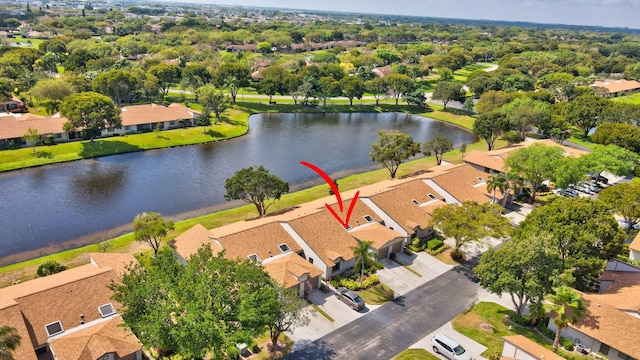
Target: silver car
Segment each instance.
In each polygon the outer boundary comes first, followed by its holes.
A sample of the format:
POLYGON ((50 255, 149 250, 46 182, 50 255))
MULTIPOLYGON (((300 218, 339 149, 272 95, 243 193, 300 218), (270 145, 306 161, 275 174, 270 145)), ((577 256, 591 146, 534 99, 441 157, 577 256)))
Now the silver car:
POLYGON ((366 305, 365 301, 354 291, 341 287, 336 290, 335 296, 343 302, 352 308, 353 310, 358 311, 364 308, 366 305))

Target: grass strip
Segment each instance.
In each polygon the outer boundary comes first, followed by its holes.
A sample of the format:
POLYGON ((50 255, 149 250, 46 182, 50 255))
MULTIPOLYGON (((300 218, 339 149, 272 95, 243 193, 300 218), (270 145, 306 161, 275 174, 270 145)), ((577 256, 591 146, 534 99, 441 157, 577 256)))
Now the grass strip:
POLYGON ((408 349, 391 359, 394 360, 440 360, 442 359, 432 354, 424 349, 408 349))
POLYGON ((392 259, 392 261, 393 261, 399 265, 403 267, 415 275, 419 277, 423 277, 422 275, 414 270, 408 266, 397 261, 398 260, 392 259))
POLYGON ((380 283, 368 289, 356 292, 364 299, 367 304, 376 305, 380 305, 392 300, 393 300, 395 295, 393 290, 387 286, 382 283, 380 283))
POLYGON ((310 301, 307 302, 319 313, 325 317, 328 321, 332 323, 336 321, 329 315, 324 311, 317 305, 310 301))

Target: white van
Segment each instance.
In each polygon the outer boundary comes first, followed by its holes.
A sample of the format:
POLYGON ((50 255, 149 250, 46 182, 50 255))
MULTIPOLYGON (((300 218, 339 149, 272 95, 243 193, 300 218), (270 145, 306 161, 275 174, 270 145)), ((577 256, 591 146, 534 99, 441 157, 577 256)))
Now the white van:
POLYGON ((435 353, 440 354, 452 360, 471 360, 472 358, 468 351, 467 351, 460 345, 456 342, 450 338, 442 334, 436 334, 432 339, 433 349, 435 353))

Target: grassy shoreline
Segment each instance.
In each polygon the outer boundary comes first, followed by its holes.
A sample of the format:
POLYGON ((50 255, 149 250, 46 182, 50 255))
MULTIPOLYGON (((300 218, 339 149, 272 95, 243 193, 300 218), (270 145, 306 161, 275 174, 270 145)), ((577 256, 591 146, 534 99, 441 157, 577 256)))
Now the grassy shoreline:
MULTIPOLYGON (((473 118, 439 110, 438 104, 433 104, 429 107, 422 107, 402 105, 397 106, 388 104, 372 105, 341 105, 329 104, 325 107, 303 107, 291 104, 270 105, 252 102, 238 102, 233 108, 226 111, 223 115, 221 121, 206 128, 196 127, 169 130, 163 131, 159 134, 152 132, 97 139, 95 142, 85 141, 70 142, 49 146, 37 146, 35 155, 32 147, 0 151, 0 172, 15 170, 58 163, 147 150, 206 143, 229 139, 246 134, 249 129, 248 120, 251 115, 261 113, 324 113, 347 112, 394 112, 409 113, 432 118, 450 123, 468 130, 472 128, 473 118)), ((191 107, 197 110, 201 108, 199 104, 192 104, 191 107)))

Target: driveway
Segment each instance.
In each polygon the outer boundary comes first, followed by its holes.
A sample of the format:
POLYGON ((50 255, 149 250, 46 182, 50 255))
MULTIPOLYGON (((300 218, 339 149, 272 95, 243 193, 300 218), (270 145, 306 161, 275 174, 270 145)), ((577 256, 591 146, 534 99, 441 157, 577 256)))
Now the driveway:
POLYGON ((452 339, 463 347, 466 351, 470 353, 472 359, 477 359, 482 358, 481 354, 488 349, 483 345, 478 343, 454 330, 450 322, 448 322, 409 348, 421 348, 425 349, 439 358, 446 359, 444 356, 436 354, 433 349, 433 346, 431 342, 432 337, 439 333, 443 334, 452 339))
POLYGON ((403 253, 396 254, 396 261, 389 259, 382 259, 385 268, 378 271, 377 274, 380 281, 394 290, 396 296, 405 294, 419 286, 431 280, 452 269, 453 265, 448 265, 441 262, 425 252, 421 252, 411 255, 407 255, 403 253))
POLYGON ((359 317, 348 324, 314 341, 309 342, 286 357, 288 359, 390 359, 440 328, 477 300, 478 285, 469 277, 474 261, 464 266, 458 266, 448 271, 391 302, 385 304, 367 314, 359 317))

